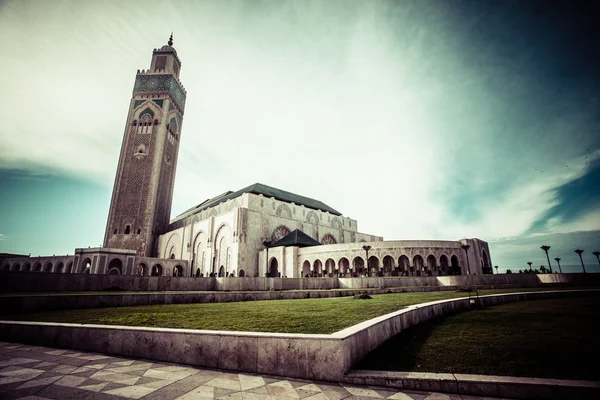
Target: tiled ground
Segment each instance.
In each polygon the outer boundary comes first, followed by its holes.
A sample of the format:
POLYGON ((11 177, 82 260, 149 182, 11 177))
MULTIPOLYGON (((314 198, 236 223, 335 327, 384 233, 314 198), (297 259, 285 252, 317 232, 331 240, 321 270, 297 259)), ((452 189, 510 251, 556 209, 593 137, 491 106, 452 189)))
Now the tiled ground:
POLYGON ((126 398, 163 399, 167 400, 178 399, 262 400, 278 399, 285 400, 372 400, 379 399, 402 400, 456 400, 460 399, 469 400, 482 399, 476 397, 407 391, 399 392, 392 389, 289 379, 234 373, 196 368, 180 365, 114 357, 105 355, 0 342, 0 399, 121 399, 126 398))

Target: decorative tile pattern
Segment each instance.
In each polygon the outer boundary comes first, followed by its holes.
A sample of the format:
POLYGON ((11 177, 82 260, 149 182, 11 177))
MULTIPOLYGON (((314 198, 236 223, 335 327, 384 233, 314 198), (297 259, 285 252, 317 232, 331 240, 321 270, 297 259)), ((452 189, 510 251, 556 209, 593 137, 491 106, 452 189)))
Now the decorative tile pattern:
POLYGON ((6 392, 10 398, 31 399, 138 399, 145 398, 152 399, 185 400, 189 399, 214 400, 365 400, 373 399, 404 400, 474 400, 474 397, 427 392, 399 391, 393 389, 313 381, 227 372, 189 367, 189 366, 130 359, 105 355, 29 346, 0 342, 0 398, 6 392))
POLYGON ((136 93, 169 93, 183 113, 185 106, 186 96, 176 79, 172 74, 163 74, 149 75, 141 74, 136 76, 133 92, 136 93))

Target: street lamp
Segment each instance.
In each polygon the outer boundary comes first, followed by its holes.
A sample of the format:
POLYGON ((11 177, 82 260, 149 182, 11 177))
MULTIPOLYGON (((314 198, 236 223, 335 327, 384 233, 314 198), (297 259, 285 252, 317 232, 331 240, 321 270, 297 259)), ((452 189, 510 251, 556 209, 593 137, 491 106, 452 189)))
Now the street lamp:
POLYGON ((526 263, 530 266, 529 267, 530 272, 532 269, 531 265, 532 267, 532 262, 528 262, 526 263))
POLYGON ((362 247, 366 252, 366 264, 365 262, 366 268, 366 276, 369 277, 369 271, 368 256, 368 252, 371 248, 371 246, 369 245, 365 245, 362 247))
POLYGON ((470 247, 470 245, 466 244, 461 245, 461 246, 465 252, 466 257, 468 266, 468 273, 470 276, 470 264, 467 251, 470 247))
POLYGON ((551 274, 552 272, 552 270, 548 254, 548 250, 552 247, 550 246, 544 245, 540 247, 543 251, 544 250, 547 256, 548 263, 550 271, 551 274))
POLYGON ((559 272, 562 273, 561 267, 560 266, 560 262, 561 258, 555 258, 555 261, 557 261, 559 269, 559 272))
POLYGON ((585 251, 584 250, 578 249, 573 251, 575 252, 579 255, 581 263, 583 268, 583 272, 586 273, 585 267, 583 262, 581 254, 585 251))
POLYGON ((265 247, 266 251, 266 276, 268 276, 269 272, 268 254, 268 246, 273 242, 266 240, 262 242, 265 247))

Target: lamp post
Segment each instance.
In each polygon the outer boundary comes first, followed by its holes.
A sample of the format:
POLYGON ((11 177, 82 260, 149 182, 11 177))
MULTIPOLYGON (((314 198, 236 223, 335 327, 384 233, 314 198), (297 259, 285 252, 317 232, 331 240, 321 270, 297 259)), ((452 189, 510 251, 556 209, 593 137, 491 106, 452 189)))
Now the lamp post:
POLYGON ((581 263, 583 268, 583 272, 586 273, 585 267, 583 262, 581 254, 585 251, 584 250, 578 249, 573 251, 575 252, 579 255, 581 263))
POLYGON ((270 275, 269 274, 269 270, 268 253, 268 247, 271 243, 271 241, 266 240, 262 242, 265 247, 266 251, 266 276, 270 275))
POLYGON ((495 267, 497 272, 495 273, 498 274, 498 268, 500 267, 496 266, 495 267))
POLYGON ((468 273, 470 276, 470 264, 467 251, 470 247, 470 245, 466 244, 461 245, 461 246, 465 252, 466 259, 467 259, 468 269, 468 273))
POLYGON ((365 245, 362 247, 366 252, 366 260, 365 264, 366 268, 366 276, 369 277, 369 271, 368 256, 368 252, 371 248, 371 246, 369 245, 365 245))
POLYGON ((559 272, 562 273, 561 267, 560 266, 560 262, 561 258, 555 258, 555 261, 557 261, 559 269, 559 272))
POLYGON ((552 273, 552 270, 548 254, 548 250, 552 247, 550 246, 544 245, 540 247, 540 248, 545 251, 547 257, 550 273, 552 273))
POLYGON ((531 265, 532 267, 532 262, 528 262, 526 263, 530 266, 529 267, 530 272, 532 269, 531 265))

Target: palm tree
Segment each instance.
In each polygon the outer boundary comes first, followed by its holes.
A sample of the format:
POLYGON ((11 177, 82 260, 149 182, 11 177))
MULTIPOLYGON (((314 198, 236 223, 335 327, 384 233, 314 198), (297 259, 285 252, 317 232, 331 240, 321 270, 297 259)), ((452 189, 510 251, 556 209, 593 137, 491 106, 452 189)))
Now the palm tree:
POLYGON ((549 268, 549 272, 552 273, 552 270, 548 254, 548 250, 552 247, 546 245, 542 245, 544 246, 541 246, 541 249, 545 251, 547 257, 549 268))
POLYGON ((532 262, 527 262, 527 263, 529 266, 529 270, 531 271, 532 262))
POLYGON ((581 254, 585 251, 584 250, 578 249, 574 250, 574 252, 575 252, 579 255, 581 263, 583 268, 583 272, 586 273, 585 267, 583 262, 581 254))
POLYGON ((561 267, 560 266, 560 262, 561 258, 555 258, 556 262, 557 261, 560 273, 562 273, 561 267))
POLYGON ((596 252, 591 253, 596 256, 599 263, 600 265, 600 252, 598 251, 594 251, 596 252))

